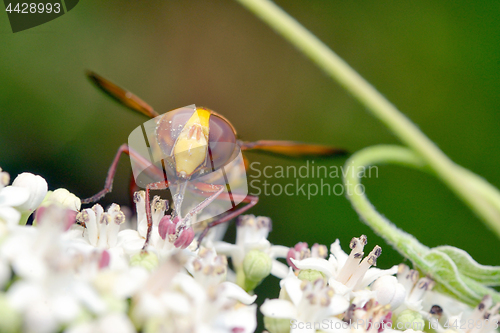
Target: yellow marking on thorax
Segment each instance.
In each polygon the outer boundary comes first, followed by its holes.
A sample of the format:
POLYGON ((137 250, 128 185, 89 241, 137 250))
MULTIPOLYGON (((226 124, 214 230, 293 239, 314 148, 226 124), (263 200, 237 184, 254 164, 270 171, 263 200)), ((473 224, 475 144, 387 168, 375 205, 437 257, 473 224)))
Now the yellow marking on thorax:
POLYGON ((197 109, 186 123, 179 136, 175 144, 173 152, 176 164, 176 170, 178 174, 184 174, 187 178, 191 175, 205 162, 206 158, 208 144, 209 130, 209 124, 210 112, 204 109, 197 109))

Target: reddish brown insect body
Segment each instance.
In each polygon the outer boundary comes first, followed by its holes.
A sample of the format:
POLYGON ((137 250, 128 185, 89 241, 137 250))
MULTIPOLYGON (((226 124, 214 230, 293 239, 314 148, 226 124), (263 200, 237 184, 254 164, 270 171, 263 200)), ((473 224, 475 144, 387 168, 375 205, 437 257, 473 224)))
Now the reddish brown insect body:
POLYGON ((171 218, 177 229, 175 236, 182 240, 182 247, 188 246, 194 234, 190 224, 191 219, 215 200, 224 200, 233 204, 226 212, 217 216, 199 236, 199 242, 211 227, 228 221, 245 212, 258 202, 258 197, 230 189, 227 173, 237 168, 244 168, 243 163, 236 163, 239 157, 242 162, 241 150, 257 150, 294 157, 313 156, 332 156, 344 154, 344 150, 321 145, 314 145, 288 141, 267 141, 245 142, 238 140, 235 129, 227 119, 210 109, 191 106, 170 111, 160 116, 153 108, 136 96, 94 73, 89 72, 88 76, 96 85, 112 97, 131 109, 142 113, 155 120, 151 138, 146 138, 150 159, 133 147, 125 144, 120 147, 109 170, 104 189, 95 195, 81 202, 86 203, 95 202, 111 191, 114 176, 119 158, 123 152, 131 157, 136 182, 146 189, 146 213, 148 221, 148 234, 144 247, 148 244, 152 225, 150 201, 150 191, 177 186, 177 192, 174 201, 175 210, 171 218), (187 185, 193 191, 205 197, 183 217, 180 209, 187 185), (222 179, 226 182, 217 183, 217 179, 222 179))

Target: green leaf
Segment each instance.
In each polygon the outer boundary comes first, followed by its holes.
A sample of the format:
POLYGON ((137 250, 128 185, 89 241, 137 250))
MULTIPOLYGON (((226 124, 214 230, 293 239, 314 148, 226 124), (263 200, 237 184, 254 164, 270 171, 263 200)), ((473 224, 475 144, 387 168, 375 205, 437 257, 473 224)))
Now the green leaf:
MULTIPOLYGON (((364 193, 358 194, 354 191, 354 187, 361 183, 358 175, 346 174, 343 182, 349 190, 347 196, 362 219, 393 246, 404 256, 413 262, 415 268, 419 270, 422 274, 427 275, 436 282, 435 290, 447 294, 452 297, 474 307, 479 303, 484 295, 489 294, 495 301, 500 301, 500 294, 486 285, 499 285, 500 268, 484 266, 478 264, 464 251, 447 246, 431 249, 423 245, 415 238, 396 227, 373 207, 364 193)), ((354 169, 382 163, 389 163, 410 166, 419 169, 423 169, 423 165, 415 154, 407 149, 395 146, 377 146, 366 148, 355 154, 345 163, 354 169)))
POLYGON ((462 280, 472 289, 477 293, 481 295, 490 295, 495 302, 500 302, 500 293, 495 290, 484 285, 466 276, 462 275, 461 276, 462 280))
POLYGON ((491 266, 481 265, 474 260, 466 251, 450 246, 441 246, 435 248, 435 249, 447 254, 455 263, 461 273, 471 279, 488 286, 500 286, 500 267, 496 266, 491 266))
POLYGON ((479 294, 476 290, 470 288, 462 278, 454 261, 445 253, 432 248, 423 258, 429 268, 425 273, 430 274, 432 278, 436 281, 437 285, 435 289, 450 295, 463 302, 472 306, 476 306, 482 298, 483 294, 479 294))

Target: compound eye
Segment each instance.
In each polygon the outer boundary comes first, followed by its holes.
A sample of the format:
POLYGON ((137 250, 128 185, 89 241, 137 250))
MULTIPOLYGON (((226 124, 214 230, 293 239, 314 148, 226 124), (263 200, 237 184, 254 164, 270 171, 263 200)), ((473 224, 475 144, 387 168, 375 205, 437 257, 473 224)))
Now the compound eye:
POLYGON ((209 122, 209 145, 208 160, 206 166, 214 171, 232 161, 236 156, 238 152, 238 147, 235 133, 231 125, 224 119, 215 114, 211 114, 209 122))
POLYGON ((173 147, 177 139, 180 134, 186 123, 190 118, 196 110, 194 106, 192 107, 185 107, 173 110, 168 112, 161 116, 156 128, 156 138, 159 145, 164 155, 169 156, 171 155, 173 147))

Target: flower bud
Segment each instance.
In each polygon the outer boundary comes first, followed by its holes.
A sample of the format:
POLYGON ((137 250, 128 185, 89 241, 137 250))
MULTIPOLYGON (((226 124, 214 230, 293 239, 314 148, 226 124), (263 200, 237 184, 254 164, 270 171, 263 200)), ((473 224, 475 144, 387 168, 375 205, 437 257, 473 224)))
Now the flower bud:
POLYGON ((289 266, 293 268, 294 270, 298 270, 298 269, 293 263, 291 259, 301 260, 302 259, 310 257, 310 251, 306 242, 299 242, 293 247, 289 249, 286 259, 289 266))
POLYGON ((11 186, 24 188, 29 191, 29 197, 27 201, 17 207, 20 211, 25 212, 31 212, 37 208, 41 204, 45 197, 47 193, 48 187, 47 183, 44 178, 40 176, 25 172, 17 176, 13 182, 11 186))
POLYGON ((321 272, 316 270, 310 269, 299 270, 298 278, 301 280, 304 280, 312 282, 316 281, 318 279, 322 279, 326 282, 327 280, 325 275, 321 272))
POLYGON ((406 293, 405 289, 402 284, 398 283, 397 277, 386 275, 379 278, 372 284, 371 289, 372 291, 376 291, 376 299, 379 304, 384 305, 390 304, 391 308, 394 309, 398 307, 403 303, 405 299, 406 293))
POLYGON ((43 214, 44 209, 54 204, 58 206, 59 208, 63 208, 67 210, 68 220, 66 225, 67 227, 66 229, 70 228, 75 221, 76 213, 80 210, 81 206, 81 202, 78 197, 62 187, 54 191, 49 191, 40 205, 35 214, 35 218, 32 225, 37 225, 40 219, 43 214), (75 214, 71 214, 71 212, 75 212, 75 214))
POLYGON ((422 316, 419 312, 407 309, 403 311, 395 318, 393 327, 397 328, 399 330, 405 330, 412 329, 418 331, 422 331, 425 327, 425 322, 422 316))
POLYGON ((0 168, 0 189, 1 189, 6 186, 10 183, 10 176, 7 172, 3 171, 2 172, 2 168, 0 168))
POLYGON ((271 333, 289 333, 290 331, 290 321, 289 319, 281 318, 276 318, 268 317, 264 316, 263 321, 264 321, 264 325, 267 331, 271 333))
POLYGON ((76 211, 80 211, 81 205, 81 200, 75 195, 67 190, 63 188, 59 188, 54 191, 48 196, 46 200, 49 201, 61 204, 66 208, 76 211))
POLYGON ((133 255, 130 259, 130 266, 140 266, 145 268, 150 271, 158 267, 158 258, 156 254, 144 251, 135 255, 133 255))
POLYGON ((245 277, 245 290, 248 291, 252 290, 265 278, 270 274, 272 266, 272 261, 270 257, 265 253, 257 250, 252 250, 247 253, 243 261, 243 269, 245 277))

